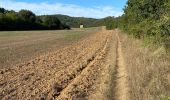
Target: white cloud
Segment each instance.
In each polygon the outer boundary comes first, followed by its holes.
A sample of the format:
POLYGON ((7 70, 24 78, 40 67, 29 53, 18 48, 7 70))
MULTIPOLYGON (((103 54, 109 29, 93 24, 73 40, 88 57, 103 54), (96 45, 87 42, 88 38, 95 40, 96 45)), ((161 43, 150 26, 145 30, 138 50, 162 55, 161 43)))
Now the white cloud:
POLYGON ((78 5, 70 4, 64 4, 58 3, 50 4, 46 2, 38 3, 32 3, 22 2, 18 2, 10 0, 0 0, 0 7, 2 7, 10 10, 14 10, 18 11, 22 9, 27 9, 32 11, 38 15, 53 14, 61 14, 73 16, 80 17, 86 17, 97 18, 101 18, 109 16, 116 16, 116 17, 121 15, 124 13, 120 10, 116 9, 112 7, 107 6, 99 7, 83 7, 78 5))

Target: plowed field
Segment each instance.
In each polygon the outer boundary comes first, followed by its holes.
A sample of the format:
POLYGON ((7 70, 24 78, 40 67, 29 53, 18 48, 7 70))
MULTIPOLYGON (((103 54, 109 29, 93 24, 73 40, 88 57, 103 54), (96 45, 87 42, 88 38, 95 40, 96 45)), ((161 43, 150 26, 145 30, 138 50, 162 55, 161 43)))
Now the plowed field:
POLYGON ((123 65, 120 65, 122 58, 121 52, 120 50, 121 42, 120 42, 116 31, 106 31, 104 28, 103 30, 96 32, 92 34, 87 38, 78 40, 78 41, 64 47, 55 51, 49 52, 45 54, 36 57, 30 60, 23 63, 20 63, 10 68, 5 68, 1 69, 0 78, 0 99, 6 100, 10 99, 11 100, 35 100, 33 99, 42 100, 84 100, 88 99, 95 100, 106 100, 110 99, 123 100, 127 97, 127 89, 121 90, 118 89, 126 88, 125 84, 126 80, 126 76, 124 75, 125 71, 123 65), (120 86, 117 82, 121 82, 120 86), (122 76, 124 78, 118 78, 122 76), (114 97, 116 94, 116 98, 114 97))

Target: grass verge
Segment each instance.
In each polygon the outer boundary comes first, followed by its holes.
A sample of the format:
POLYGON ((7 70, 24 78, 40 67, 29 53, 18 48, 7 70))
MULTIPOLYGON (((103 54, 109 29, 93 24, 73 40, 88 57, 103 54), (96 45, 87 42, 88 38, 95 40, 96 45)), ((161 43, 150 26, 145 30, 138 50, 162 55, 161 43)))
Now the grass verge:
POLYGON ((122 43, 122 47, 125 59, 126 64, 128 71, 130 87, 131 87, 131 91, 130 92, 133 100, 169 100, 170 94, 170 60, 169 56, 165 53, 163 48, 161 47, 157 49, 154 49, 154 47, 144 47, 141 40, 134 39, 123 34, 119 34, 121 38, 122 43))

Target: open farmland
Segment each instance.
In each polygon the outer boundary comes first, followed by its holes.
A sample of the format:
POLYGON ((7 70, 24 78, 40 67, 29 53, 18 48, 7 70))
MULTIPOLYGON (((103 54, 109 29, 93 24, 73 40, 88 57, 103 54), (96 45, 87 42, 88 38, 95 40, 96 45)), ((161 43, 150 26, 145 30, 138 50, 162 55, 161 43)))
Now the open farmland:
POLYGON ((11 67, 16 64, 20 62, 23 62, 31 59, 35 57, 48 52, 57 50, 73 43, 76 42, 81 39, 86 38, 92 34, 100 30, 97 29, 99 28, 91 28, 89 29, 83 29, 81 30, 79 29, 55 31, 5 31, 0 32, 0 68, 4 68, 11 67))
POLYGON ((170 91, 170 75, 169 60, 164 58, 168 57, 157 50, 142 47, 141 41, 131 38, 124 34, 119 30, 106 30, 100 27, 101 28, 77 29, 62 31, 33 31, 25 32, 21 31, 19 32, 2 32, 1 35, 1 49, 11 48, 11 51, 3 50, 8 53, 2 53, 0 75, 0 99, 5 100, 144 100, 150 100, 150 98, 154 100, 164 99, 168 100, 170 91))
MULTIPOLYGON (((36 99, 34 98, 41 99, 61 99, 85 98, 90 97, 90 95, 95 89, 95 83, 100 81, 98 77, 106 66, 107 70, 111 63, 111 60, 107 65, 105 59, 108 53, 111 41, 112 41, 112 31, 107 31, 101 28, 94 29, 82 30, 77 30, 69 31, 69 34, 64 31, 58 31, 57 38, 58 36, 61 42, 63 37, 66 43, 71 41, 75 43, 73 43, 57 50, 51 51, 36 57, 30 60, 23 63, 20 63, 16 65, 12 65, 11 67, 1 69, 0 86, 0 93, 1 93, 0 97, 3 99, 36 99), (82 37, 82 38, 78 40, 74 37, 75 33, 71 33, 79 31, 79 34, 76 34, 79 38, 82 37), (84 37, 80 35, 85 34, 84 37), (58 33, 61 32, 62 34, 58 33)), ((116 46, 116 40, 115 42, 113 46, 116 46)), ((113 56, 113 59, 115 59, 116 56, 113 56)), ((62 41, 62 43, 57 45, 63 45, 62 41)), ((114 51, 117 49, 113 47, 114 51)), ((114 68, 113 66, 109 68, 114 68)), ((53 37, 55 36, 50 36, 53 37)), ((32 42, 35 43, 37 42, 32 42)), ((47 44, 50 45, 52 44, 47 44)))
POLYGON ((170 0, 88 0, 6 0, 0 0, 0 100, 170 100, 170 0))

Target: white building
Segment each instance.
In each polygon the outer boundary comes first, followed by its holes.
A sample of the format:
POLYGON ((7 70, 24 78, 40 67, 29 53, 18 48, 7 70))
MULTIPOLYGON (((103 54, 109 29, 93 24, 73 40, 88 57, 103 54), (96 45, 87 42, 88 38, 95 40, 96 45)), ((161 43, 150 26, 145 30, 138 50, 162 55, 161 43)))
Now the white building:
POLYGON ((81 23, 80 28, 84 28, 84 27, 81 23))

